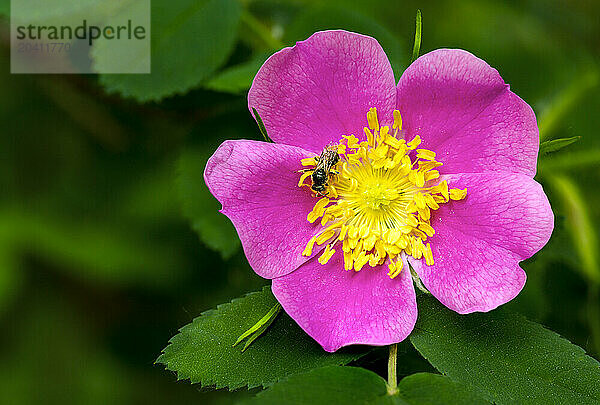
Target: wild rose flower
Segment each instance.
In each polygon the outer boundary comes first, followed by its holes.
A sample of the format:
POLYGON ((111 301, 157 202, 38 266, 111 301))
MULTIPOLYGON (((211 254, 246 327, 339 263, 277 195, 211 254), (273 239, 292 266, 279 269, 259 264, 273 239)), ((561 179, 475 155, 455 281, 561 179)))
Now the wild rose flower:
POLYGON ((209 160, 204 175, 209 188, 235 226, 252 269, 261 276, 272 280, 272 291, 287 313, 329 352, 350 344, 389 345, 406 339, 418 317, 410 265, 422 283, 442 304, 461 314, 491 310, 513 299, 524 286, 526 275, 518 264, 546 245, 553 228, 553 213, 541 186, 534 179, 539 142, 536 119, 532 109, 509 89, 495 69, 464 50, 440 49, 422 56, 409 66, 396 85, 390 63, 376 39, 343 31, 324 31, 271 56, 256 75, 248 97, 249 109, 256 108, 273 143, 242 140, 224 142, 209 160))

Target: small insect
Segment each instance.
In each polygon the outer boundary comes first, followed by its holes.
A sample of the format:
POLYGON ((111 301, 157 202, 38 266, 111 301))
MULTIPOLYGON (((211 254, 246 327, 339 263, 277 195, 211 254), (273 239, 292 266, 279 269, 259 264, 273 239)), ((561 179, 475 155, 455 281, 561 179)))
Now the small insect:
POLYGON ((325 147, 320 156, 315 159, 317 163, 313 172, 311 175, 312 184, 311 189, 319 194, 324 195, 327 187, 330 176, 337 173, 334 169, 335 165, 340 161, 340 157, 335 147, 325 147))

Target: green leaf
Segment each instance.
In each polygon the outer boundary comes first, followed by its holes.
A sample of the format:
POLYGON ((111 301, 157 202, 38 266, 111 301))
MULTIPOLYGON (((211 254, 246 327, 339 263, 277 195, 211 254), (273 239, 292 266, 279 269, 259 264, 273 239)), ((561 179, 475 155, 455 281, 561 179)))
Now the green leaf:
POLYGON ((351 350, 341 350, 335 353, 327 353, 311 338, 303 332, 291 318, 283 313, 273 322, 267 331, 244 352, 238 347, 232 347, 238 337, 264 316, 264 314, 277 303, 268 286, 261 291, 252 293, 204 313, 189 324, 181 329, 179 334, 172 338, 157 362, 164 364, 166 368, 177 373, 178 379, 188 379, 193 383, 200 383, 204 386, 226 387, 233 390, 245 386, 250 388, 260 386, 266 387, 290 375, 329 365, 346 364, 364 355, 369 349, 365 347, 358 347, 351 350))
MULTIPOLYGON (((234 46, 242 9, 237 0, 152 0, 151 5, 151 74, 100 74, 100 81, 108 92, 117 92, 126 97, 132 97, 142 102, 156 100, 176 94, 182 94, 204 81, 219 67, 226 61, 234 46)), ((96 65, 108 64, 114 55, 108 46, 93 50, 96 65)))
POLYGON ((597 250, 599 240, 596 230, 581 192, 575 183, 567 177, 559 175, 553 175, 546 178, 551 185, 561 203, 563 211, 567 218, 565 222, 566 226, 569 231, 580 260, 579 266, 576 266, 588 280, 595 284, 600 284, 600 267, 597 250))
POLYGON ((577 141, 582 137, 576 135, 575 137, 563 138, 556 139, 543 142, 540 145, 540 154, 546 154, 558 151, 572 144, 577 141))
POLYGON ((530 404, 598 404, 600 400, 600 363, 585 354, 584 350, 551 331, 518 315, 502 310, 496 310, 490 313, 479 313, 466 316, 448 310, 433 298, 422 295, 419 299, 419 319, 410 340, 419 352, 437 369, 457 382, 476 387, 490 400, 499 404, 525 403, 530 404))
POLYGON ((412 61, 416 60, 419 56, 421 44, 422 26, 422 20, 421 11, 417 10, 416 16, 416 20, 415 37, 412 56, 412 61))
POLYGON ((205 88, 216 91, 238 94, 245 92, 249 89, 256 74, 266 59, 266 55, 261 55, 247 62, 228 68, 222 71, 203 85, 205 88))
POLYGON ((467 404, 471 405, 488 404, 480 395, 457 383, 444 376, 426 373, 414 374, 403 379, 398 386, 399 390, 398 394, 391 396, 387 393, 387 386, 385 380, 371 371, 362 368, 334 366, 329 366, 292 376, 287 379, 276 384, 243 403, 247 405, 279 404, 302 405, 360 404, 397 405, 444 405, 451 404, 456 405, 467 404))
MULTIPOLYGON (((32 24, 33 23, 44 23, 47 25, 58 25, 67 23, 72 24, 80 24, 83 19, 88 19, 92 16, 102 18, 113 9, 119 6, 120 1, 110 0, 83 0, 75 1, 53 0, 22 0, 13 3, 12 16, 22 23, 32 24)), ((6 7, 6 15, 10 16, 10 0, 6 0, 5 5, 0 2, 0 13, 6 7)))
POLYGON ((305 373, 293 376, 273 386, 269 389, 260 393, 253 398, 242 403, 249 405, 278 405, 282 404, 291 405, 320 405, 343 404, 349 405, 358 404, 369 404, 379 399, 386 397, 387 391, 385 381, 379 376, 371 371, 362 368, 350 367, 331 366, 321 368, 305 373))
POLYGON ((466 386, 456 382, 445 376, 429 373, 418 373, 406 377, 398 383, 399 394, 407 403, 417 405, 443 405, 448 404, 459 405, 463 404, 466 405, 489 404, 490 402, 484 399, 481 394, 466 386))
POLYGON ((191 221, 192 228, 197 232, 202 242, 210 248, 220 252, 224 258, 230 258, 239 248, 240 242, 234 227, 228 218, 219 212, 221 205, 210 193, 204 181, 203 175, 205 166, 209 156, 208 149, 187 149, 181 155, 178 162, 178 174, 177 185, 185 216, 191 221))
POLYGON ((12 0, 0 0, 0 16, 7 18, 11 17, 10 16, 10 1, 12 0))

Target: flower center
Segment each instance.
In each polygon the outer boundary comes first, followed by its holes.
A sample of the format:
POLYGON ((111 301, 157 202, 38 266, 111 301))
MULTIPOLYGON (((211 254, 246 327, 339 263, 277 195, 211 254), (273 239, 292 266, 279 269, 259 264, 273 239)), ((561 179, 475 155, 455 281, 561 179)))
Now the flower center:
POLYGON ((386 209, 393 200, 397 199, 398 193, 393 188, 393 186, 390 182, 380 178, 375 177, 366 182, 362 194, 363 201, 365 205, 365 209, 378 210, 386 209))
POLYGON ((367 114, 368 127, 364 128, 366 141, 361 142, 353 135, 343 135, 339 144, 326 147, 320 156, 302 159, 303 166, 307 166, 299 181, 299 186, 307 186, 304 181, 310 177, 312 181, 312 189, 319 199, 306 219, 313 224, 320 217, 321 231, 309 240, 302 255, 310 256, 315 245, 327 245, 318 260, 322 264, 327 263, 335 252, 335 246, 341 244, 343 252, 345 269, 359 271, 368 263, 372 267, 383 264, 388 259, 389 275, 392 279, 399 275, 403 266, 402 254, 410 255, 417 259, 424 258, 427 265, 432 265, 434 261, 428 238, 436 233, 430 223, 431 211, 439 209, 439 204, 466 198, 467 190, 449 189, 446 180, 439 181, 440 174, 436 169, 443 164, 436 161, 434 152, 426 149, 417 149, 421 141, 418 135, 410 142, 397 138, 403 129, 399 110, 394 111, 392 133, 388 126, 379 126, 376 108, 371 108, 367 114))

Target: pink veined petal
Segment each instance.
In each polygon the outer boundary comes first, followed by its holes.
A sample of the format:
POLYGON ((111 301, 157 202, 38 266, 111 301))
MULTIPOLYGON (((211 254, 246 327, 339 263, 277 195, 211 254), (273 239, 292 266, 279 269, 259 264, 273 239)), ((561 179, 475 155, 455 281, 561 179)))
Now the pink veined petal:
POLYGON ((539 135, 535 116, 530 106, 512 92, 496 70, 484 61, 465 51, 454 49, 440 49, 421 56, 406 70, 399 81, 397 89, 397 107, 402 115, 406 138, 411 139, 416 135, 420 135, 423 147, 436 152, 444 173, 456 173, 501 171, 527 174, 531 177, 535 176, 539 141, 539 135))
POLYGON ((523 174, 503 173, 472 173, 443 176, 453 187, 468 188, 467 199, 441 205, 432 217, 431 223, 436 233, 430 240, 435 264, 429 267, 421 260, 408 258, 427 289, 441 302, 450 309, 463 314, 477 311, 486 312, 513 299, 521 290, 525 282, 525 273, 519 266, 519 262, 532 256, 546 244, 552 234, 554 218, 549 202, 540 184, 523 174))
POLYGON ((406 265, 401 274, 393 279, 389 279, 387 265, 371 268, 367 265, 359 272, 343 270, 343 257, 339 249, 326 265, 322 265, 314 258, 308 261, 292 273, 273 280, 272 291, 287 313, 312 337, 328 352, 336 351, 341 347, 353 344, 388 345, 402 341, 410 334, 416 322, 417 312, 415 293, 410 273, 406 265))
POLYGON ((272 140, 278 143, 295 145, 314 152, 320 152, 329 142, 338 142, 342 134, 354 134, 358 137, 364 137, 363 128, 366 123, 366 114, 370 107, 377 107, 380 119, 387 117, 390 121, 395 103, 395 82, 391 66, 383 50, 377 41, 371 37, 344 31, 322 31, 314 34, 308 39, 274 54, 263 65, 255 77, 248 96, 248 106, 258 111, 272 140))
MULTIPOLYGON (((312 209, 316 201, 305 187, 298 187, 300 160, 312 154, 298 147, 246 140, 224 141, 208 161, 204 175, 205 181, 210 191, 223 206, 221 211, 232 221, 237 231, 250 266, 262 277, 271 278, 282 276, 294 270, 309 258, 301 256, 307 242, 320 228, 320 223, 310 224, 307 220, 307 215, 312 209)), ((315 246, 314 255, 320 250, 315 246)))

